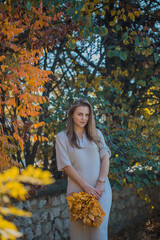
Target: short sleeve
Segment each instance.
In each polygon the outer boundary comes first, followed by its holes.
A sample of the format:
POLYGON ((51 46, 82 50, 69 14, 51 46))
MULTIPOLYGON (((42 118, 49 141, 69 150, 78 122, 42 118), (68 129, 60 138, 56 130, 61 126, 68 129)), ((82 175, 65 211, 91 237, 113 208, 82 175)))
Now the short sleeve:
POLYGON ((56 140, 56 153, 57 167, 59 171, 63 171, 63 168, 67 166, 71 165, 71 163, 69 155, 67 148, 67 140, 65 134, 66 133, 61 132, 57 135, 56 140))
POLYGON ((103 135, 100 130, 96 129, 98 130, 98 134, 100 138, 101 143, 100 144, 100 151, 99 149, 100 158, 103 158, 104 155, 108 153, 109 153, 109 157, 111 157, 111 152, 108 146, 106 145, 103 135))

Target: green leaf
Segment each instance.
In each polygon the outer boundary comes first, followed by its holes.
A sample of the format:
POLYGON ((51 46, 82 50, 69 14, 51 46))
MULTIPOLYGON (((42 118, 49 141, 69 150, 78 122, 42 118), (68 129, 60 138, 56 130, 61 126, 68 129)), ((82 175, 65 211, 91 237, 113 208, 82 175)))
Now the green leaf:
POLYGON ((142 42, 142 39, 140 37, 136 36, 135 39, 135 46, 139 46, 142 42))
POLYGON ((137 184, 137 188, 139 188, 143 187, 143 184, 142 183, 137 181, 136 184, 137 184))
POLYGON ((128 34, 129 33, 125 32, 125 36, 124 39, 127 39, 128 38, 128 34))
POLYGON ((127 59, 127 52, 122 52, 121 50, 119 57, 120 55, 120 59, 124 61, 127 59))
POLYGON ((93 31, 94 31, 95 34, 100 34, 101 32, 101 28, 99 27, 94 27, 93 31))
POLYGON ((79 10, 76 14, 75 13, 73 18, 75 21, 76 23, 79 19, 80 15, 80 11, 79 10))
POLYGON ((144 178, 143 181, 145 184, 149 185, 150 183, 148 179, 144 178))
POLYGON ((146 47, 148 46, 148 42, 146 38, 144 38, 143 41, 143 46, 146 47))
POLYGON ((114 55, 119 57, 120 55, 120 50, 116 49, 114 51, 114 55))
POLYGON ((110 50, 107 51, 107 56, 109 57, 113 57, 114 55, 114 51, 110 50))
POLYGON ((32 5, 30 5, 32 4, 28 1, 26 6, 28 10, 31 10, 32 5))
POLYGON ((106 36, 108 33, 108 29, 104 27, 101 27, 101 36, 106 36))
POLYGON ((136 83, 139 85, 144 87, 145 85, 146 87, 146 82, 142 80, 140 80, 136 83))
POLYGON ((83 35, 84 39, 88 38, 90 34, 91 33, 87 30, 89 29, 85 29, 83 35))
POLYGON ((69 44, 70 48, 74 50, 76 47, 76 41, 71 41, 73 40, 69 41, 69 44))
POLYGON ((43 121, 47 123, 51 123, 52 120, 49 118, 47 118, 43 121))
POLYGON ((154 58, 155 62, 158 62, 159 58, 159 54, 158 53, 154 53, 154 58))
POLYGON ((118 184, 114 183, 113 186, 115 190, 120 190, 121 188, 122 187, 118 184))
MULTIPOLYGON (((109 100, 106 100, 105 103, 106 105, 110 105, 110 104, 109 100)), ((108 109, 108 108, 107 107, 107 109, 108 109)))
POLYGON ((114 49, 116 47, 114 46, 108 46, 107 49, 114 49))
POLYGON ((121 29, 119 24, 116 25, 116 30, 119 31, 121 29))

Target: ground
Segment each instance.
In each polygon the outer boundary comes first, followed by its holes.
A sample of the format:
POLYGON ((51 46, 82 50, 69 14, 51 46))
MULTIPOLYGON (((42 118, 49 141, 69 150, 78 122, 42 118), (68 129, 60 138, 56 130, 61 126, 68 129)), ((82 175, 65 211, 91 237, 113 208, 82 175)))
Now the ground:
POLYGON ((115 235, 114 233, 110 233, 109 236, 109 240, 160 240, 160 213, 156 212, 155 212, 151 214, 146 221, 139 223, 133 226, 129 227, 123 231, 115 235))

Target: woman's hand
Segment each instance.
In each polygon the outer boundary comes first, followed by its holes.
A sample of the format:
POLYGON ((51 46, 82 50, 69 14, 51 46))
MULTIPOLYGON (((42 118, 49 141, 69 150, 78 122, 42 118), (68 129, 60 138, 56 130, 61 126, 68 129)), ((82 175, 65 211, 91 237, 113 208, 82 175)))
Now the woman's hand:
POLYGON ((83 190, 88 193, 94 196, 98 199, 101 197, 101 192, 97 189, 86 183, 83 187, 83 190))
POLYGON ((100 197, 101 197, 103 192, 104 192, 104 182, 98 182, 97 180, 97 183, 95 187, 100 193, 100 197))
POLYGON ((79 174, 74 168, 73 166, 69 165, 68 167, 67 165, 64 169, 67 175, 74 181, 86 192, 93 195, 94 196, 98 199, 100 198, 101 194, 99 190, 93 187, 86 182, 79 174))

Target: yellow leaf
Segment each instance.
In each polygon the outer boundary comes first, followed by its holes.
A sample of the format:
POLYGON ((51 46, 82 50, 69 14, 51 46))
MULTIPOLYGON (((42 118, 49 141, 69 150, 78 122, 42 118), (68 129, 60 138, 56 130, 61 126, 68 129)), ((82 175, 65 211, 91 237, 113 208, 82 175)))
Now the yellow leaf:
POLYGON ((129 16, 130 20, 134 21, 132 20, 135 20, 135 17, 133 13, 129 12, 128 14, 128 18, 129 16))
MULTIPOLYGON (((23 236, 23 234, 18 231, 12 229, 6 228, 5 227, 5 231, 11 236, 14 236, 15 238, 19 238, 23 236)), ((11 238, 10 237, 10 239, 11 239, 11 238)), ((13 239, 13 238, 12 237, 12 239, 13 239)))
POLYGON ((18 216, 22 216, 31 217, 32 215, 32 214, 26 211, 19 209, 15 207, 11 207, 5 208, 7 207, 4 208, 0 207, 0 212, 4 215, 9 215, 9 214, 18 216))
POLYGON ((108 35, 108 30, 109 29, 105 28, 105 34, 108 35))
POLYGON ((116 22, 112 21, 110 21, 109 24, 111 26, 115 26, 116 22))
POLYGON ((125 22, 126 22, 126 15, 123 14, 122 17, 125 22))
POLYGON ((111 10, 111 16, 114 16, 116 14, 116 10, 111 10))
POLYGON ((126 39, 124 39, 123 42, 126 46, 127 45, 129 44, 129 41, 126 39))
POLYGON ((129 34, 133 36, 137 35, 137 32, 133 31, 129 34))
POLYGON ((121 12, 124 13, 125 11, 124 7, 123 9, 122 7, 121 12))
POLYGON ((134 11, 134 15, 138 17, 139 17, 140 13, 139 11, 134 11))

